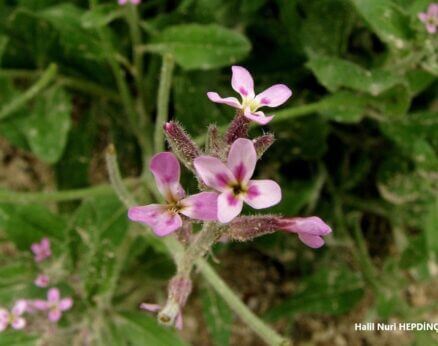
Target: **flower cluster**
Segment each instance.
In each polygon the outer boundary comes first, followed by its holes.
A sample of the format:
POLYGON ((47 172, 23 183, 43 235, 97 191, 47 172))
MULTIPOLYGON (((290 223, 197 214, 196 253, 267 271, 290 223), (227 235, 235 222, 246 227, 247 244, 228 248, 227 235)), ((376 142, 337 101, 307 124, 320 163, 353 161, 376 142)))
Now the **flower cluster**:
POLYGON ((251 121, 263 125, 272 120, 273 116, 267 116, 258 109, 263 106, 275 107, 284 103, 292 94, 289 88, 281 83, 273 86, 255 96, 253 78, 245 68, 233 65, 231 85, 242 97, 241 102, 232 97, 223 98, 213 91, 206 94, 211 101, 226 104, 237 109, 236 115, 230 124, 225 134, 221 134, 215 125, 209 125, 204 151, 195 143, 178 122, 171 121, 165 124, 163 129, 172 152, 157 153, 151 160, 149 168, 153 175, 158 190, 163 197, 165 203, 131 207, 128 212, 129 219, 148 225, 157 236, 166 236, 177 231, 180 235, 191 230, 191 224, 195 222, 204 222, 204 229, 190 242, 190 234, 186 237, 189 241, 188 255, 177 264, 178 274, 169 282, 167 303, 163 306, 143 303, 140 308, 158 313, 158 318, 161 323, 182 329, 182 310, 191 291, 190 271, 192 263, 196 260, 194 254, 202 256, 217 241, 248 241, 265 234, 281 231, 288 233, 296 233, 302 242, 312 248, 318 248, 324 245, 323 237, 331 233, 331 228, 318 217, 285 217, 278 215, 265 215, 239 216, 245 204, 256 210, 268 208, 278 204, 282 198, 281 186, 271 179, 253 179, 257 162, 274 142, 274 135, 269 133, 253 139, 248 138, 248 132, 251 121), (197 179, 200 192, 188 196, 180 183, 181 170, 179 160, 193 173, 197 179))
POLYGON ((428 8, 427 12, 422 12, 418 14, 418 19, 419 17, 420 21, 424 23, 427 31, 431 34, 435 34, 437 32, 438 22, 438 3, 431 3, 428 8))
MULTIPOLYGON (((72 308, 73 304, 73 299, 69 297, 61 298, 60 292, 58 288, 50 288, 47 292, 47 300, 38 299, 34 300, 28 299, 18 299, 10 310, 10 311, 4 308, 0 308, 0 332, 4 331, 9 326, 17 330, 25 328, 27 324, 24 314, 27 313, 33 314, 39 312, 47 314, 48 320, 55 323, 59 321, 63 312, 72 308)), ((31 250, 34 256, 34 261, 38 264, 52 256, 51 245, 49 238, 44 238, 38 243, 31 244, 31 250)), ((37 286, 43 288, 49 286, 49 277, 45 274, 39 274, 33 283, 37 286)))

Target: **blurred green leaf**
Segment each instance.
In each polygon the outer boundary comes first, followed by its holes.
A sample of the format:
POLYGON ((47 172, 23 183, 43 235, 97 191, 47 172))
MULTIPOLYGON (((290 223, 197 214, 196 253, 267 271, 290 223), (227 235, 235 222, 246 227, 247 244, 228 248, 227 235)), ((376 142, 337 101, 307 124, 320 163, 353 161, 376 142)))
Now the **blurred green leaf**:
POLYGON ((365 114, 368 99, 365 96, 356 94, 348 91, 339 91, 322 99, 323 104, 319 112, 321 114, 328 119, 344 123, 356 123, 360 121, 365 114))
POLYGON ((186 345, 176 334, 169 329, 159 325, 155 319, 142 312, 125 312, 119 314, 116 319, 118 332, 123 339, 128 341, 128 344, 137 345, 164 345, 181 346, 186 345))
POLYGON ((392 46, 398 49, 407 49, 408 41, 412 35, 409 23, 409 19, 395 3, 391 0, 351 0, 359 13, 365 20, 379 37, 383 41, 392 46))
MULTIPOLYGON (((320 0, 304 1, 300 2, 303 8, 301 11, 304 11, 305 20, 302 21, 302 26, 300 31, 300 39, 308 56, 311 57, 322 54, 327 55, 338 56, 342 54, 346 51, 348 44, 348 38, 354 23, 355 16, 353 14, 352 7, 348 0, 334 0, 328 1, 320 0)), ((290 22, 287 24, 292 26, 290 22)), ((298 30, 294 28, 291 30, 298 30)), ((296 20, 293 26, 295 26, 296 20)))
POLYGON ((6 233, 9 239, 15 243, 20 250, 29 250, 31 244, 35 242, 40 241, 42 237, 46 236, 59 239, 62 239, 67 227, 63 217, 54 214, 44 207, 40 205, 18 205, 0 204, 0 226, 6 233))
POLYGON ((32 151, 42 160, 48 163, 54 163, 58 161, 62 154, 66 144, 68 135, 71 125, 71 119, 72 105, 70 97, 62 88, 52 88, 36 100, 32 113, 27 120, 24 131, 32 151))
POLYGON ((203 311, 204 317, 209 331, 213 340, 214 345, 221 346, 229 345, 231 333, 231 329, 233 322, 233 313, 220 296, 210 288, 205 288, 202 295, 203 311))
POLYGON ((123 10, 120 6, 115 3, 111 4, 102 4, 98 5, 84 13, 80 18, 82 27, 89 29, 90 28, 95 28, 105 26, 115 19, 121 17, 123 14, 123 10))
POLYGON ((25 333, 21 331, 7 331, 0 333, 0 345, 15 346, 30 346, 37 345, 40 341, 38 336, 25 333))
POLYGON ((293 297, 285 299, 281 304, 268 311, 265 316, 269 320, 274 321, 283 318, 289 318, 294 316, 299 313, 317 313, 327 315, 339 315, 348 312, 357 304, 364 294, 363 283, 359 275, 346 268, 331 269, 323 268, 310 277, 303 280, 299 292, 294 293, 293 297))
POLYGON ((330 57, 319 56, 311 59, 307 64, 320 82, 329 90, 333 92, 342 87, 346 87, 355 90, 366 92, 372 95, 378 95, 402 81, 399 76, 390 74, 390 72, 378 69, 369 71, 349 61, 330 57))
POLYGON ((247 38, 241 34, 221 26, 213 24, 209 25, 189 24, 178 25, 167 28, 157 35, 153 37, 151 41, 146 47, 148 51, 164 54, 168 53, 174 56, 178 64, 187 69, 210 69, 230 65, 240 60, 246 56, 250 50, 251 46, 247 38))
POLYGON ((1 65, 3 55, 7 45, 8 41, 9 40, 7 36, 1 35, 0 36, 0 63, 1 65))
POLYGON ((438 231, 437 233, 438 227, 438 198, 434 198, 436 199, 430 203, 429 209, 426 214, 424 224, 425 236, 427 244, 427 247, 430 252, 436 256, 438 255, 438 231))

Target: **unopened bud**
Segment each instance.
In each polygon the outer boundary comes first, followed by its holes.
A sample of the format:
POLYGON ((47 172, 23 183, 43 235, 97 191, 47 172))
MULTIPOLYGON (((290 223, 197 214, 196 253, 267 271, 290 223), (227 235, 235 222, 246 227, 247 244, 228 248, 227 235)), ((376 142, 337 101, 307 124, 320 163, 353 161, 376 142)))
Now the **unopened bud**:
POLYGON ((238 217, 232 221, 229 225, 229 230, 223 234, 225 235, 220 239, 223 241, 229 240, 244 241, 248 241, 263 235, 272 233, 278 230, 278 217, 270 215, 264 215, 262 216, 244 216, 238 217))
POLYGON ((269 147, 274 143, 275 139, 274 135, 270 133, 266 134, 258 137, 253 140, 254 146, 257 154, 257 158, 260 159, 269 147))
POLYGON ((206 144, 206 150, 207 154, 218 158, 222 160, 226 160, 226 154, 228 150, 228 146, 223 137, 219 132, 216 125, 212 124, 208 128, 206 144))
POLYGON ((186 132, 181 125, 174 121, 166 122, 163 128, 165 133, 166 138, 172 150, 175 154, 185 166, 189 169, 193 171, 193 160, 201 154, 201 150, 186 132))
POLYGON ((238 110, 235 117, 232 121, 226 133, 225 138, 225 139, 228 144, 232 144, 236 139, 241 138, 248 138, 248 132, 250 121, 249 119, 244 116, 242 111, 238 110))

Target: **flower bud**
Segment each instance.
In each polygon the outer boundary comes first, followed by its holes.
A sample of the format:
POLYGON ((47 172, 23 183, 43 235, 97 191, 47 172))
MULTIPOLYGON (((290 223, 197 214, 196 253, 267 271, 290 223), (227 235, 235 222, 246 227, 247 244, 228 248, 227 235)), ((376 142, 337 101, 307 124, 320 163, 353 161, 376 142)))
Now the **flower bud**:
POLYGON ((206 146, 206 150, 207 154, 225 161, 228 146, 224 139, 220 134, 216 125, 212 124, 208 127, 206 146))
POLYGON ((284 217, 265 215, 267 216, 246 216, 238 217, 229 224, 229 229, 220 240, 225 241, 230 240, 247 241, 263 235, 272 233, 278 230, 290 233, 297 233, 299 238, 303 243, 312 248, 318 248, 324 245, 324 240, 321 236, 326 236, 332 232, 331 228, 322 220, 318 217, 314 216, 310 217, 284 217))
POLYGON ((274 135, 270 133, 263 135, 253 139, 254 146, 257 154, 257 158, 260 159, 269 147, 274 143, 275 139, 274 135))
POLYGON ((172 150, 175 154, 180 160, 188 169, 193 170, 193 160, 201 154, 201 151, 194 141, 190 137, 182 127, 180 124, 174 121, 169 121, 163 126, 166 138, 172 150))
POLYGON ((243 115, 242 111, 239 110, 236 114, 235 118, 232 121, 225 135, 225 139, 228 144, 233 144, 236 139, 241 138, 248 138, 248 132, 250 121, 250 120, 243 115))

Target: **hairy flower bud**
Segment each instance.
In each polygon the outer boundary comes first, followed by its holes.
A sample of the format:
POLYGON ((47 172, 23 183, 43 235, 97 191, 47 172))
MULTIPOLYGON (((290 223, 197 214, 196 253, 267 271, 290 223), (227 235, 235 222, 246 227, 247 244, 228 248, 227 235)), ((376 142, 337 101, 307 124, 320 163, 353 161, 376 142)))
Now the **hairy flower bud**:
POLYGON ((201 154, 201 150, 186 132, 180 124, 174 121, 166 122, 163 127, 165 134, 167 140, 172 150, 175 154, 180 160, 188 169, 193 170, 193 160, 201 154))
POLYGON ((248 136, 248 132, 250 121, 249 119, 244 116, 242 111, 239 110, 229 126, 225 135, 225 139, 228 144, 232 144, 236 139, 241 138, 247 138, 248 136))
POLYGON ((219 132, 217 126, 212 123, 208 128, 206 144, 206 153, 211 156, 216 157, 222 160, 226 160, 226 154, 228 150, 228 146, 223 137, 219 132))
POLYGON ((332 232, 331 228, 322 220, 318 217, 314 216, 310 217, 283 217, 268 215, 264 216, 246 216, 238 217, 229 224, 229 229, 221 239, 223 241, 231 240, 242 241, 247 241, 263 235, 272 233, 278 230, 290 233, 297 233, 299 238, 303 243, 312 248, 318 248, 324 245, 324 240, 321 236, 326 236, 332 232))
POLYGON ((253 139, 254 146, 256 150, 258 160, 259 159, 260 159, 270 146, 274 143, 275 139, 274 135, 270 133, 268 133, 253 139))

